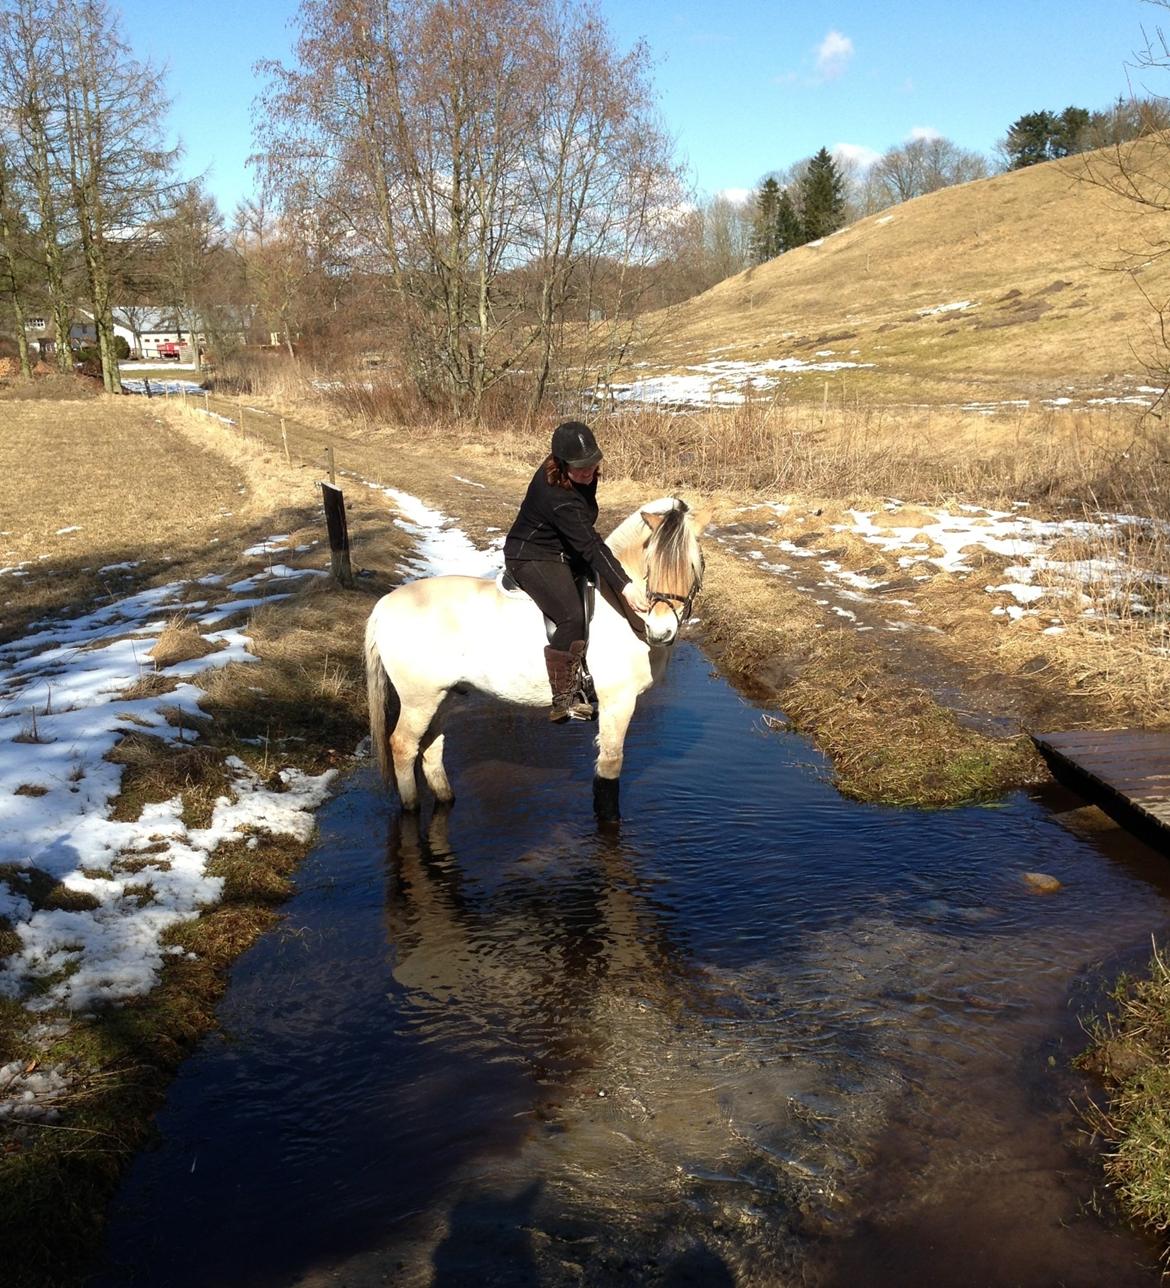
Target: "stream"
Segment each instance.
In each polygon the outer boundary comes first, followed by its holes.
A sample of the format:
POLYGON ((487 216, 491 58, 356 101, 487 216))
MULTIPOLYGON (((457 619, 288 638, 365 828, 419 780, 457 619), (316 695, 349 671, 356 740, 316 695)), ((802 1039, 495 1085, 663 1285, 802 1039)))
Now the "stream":
POLYGON ((642 698, 627 740, 620 829, 599 830, 591 810, 592 727, 550 727, 541 714, 471 701, 448 722, 447 761, 457 798, 453 808, 403 818, 366 763, 319 813, 320 833, 282 923, 236 963, 215 1031, 180 1071, 158 1120, 159 1143, 136 1160, 113 1207, 98 1288, 269 1288, 278 1285, 898 1285, 1157 1285, 1156 1249, 1112 1220, 1079 1111, 1089 1089, 1068 1062, 1086 1043, 1080 1022, 1123 967, 1140 969, 1170 920, 1170 865, 1114 828, 1091 829, 1059 790, 1013 794, 987 806, 925 813, 859 804, 836 793, 820 755, 798 736, 771 730, 694 645, 679 645, 665 683, 642 698), (1023 878, 1030 871, 1057 877, 1061 889, 1040 895, 1023 878))

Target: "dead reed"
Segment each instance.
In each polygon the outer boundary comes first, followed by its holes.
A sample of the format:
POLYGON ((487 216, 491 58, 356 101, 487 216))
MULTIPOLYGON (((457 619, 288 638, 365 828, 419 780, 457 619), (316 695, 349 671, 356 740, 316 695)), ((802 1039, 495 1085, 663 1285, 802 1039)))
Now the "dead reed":
POLYGON ((1090 497, 1095 505, 1119 508, 1141 497, 1142 513, 1170 516, 1170 475, 1159 433, 1143 423, 1134 425, 1133 412, 1110 407, 1086 412, 1036 410, 991 417, 955 408, 896 408, 863 404, 825 410, 809 404, 775 400, 683 414, 664 410, 617 408, 600 419, 610 469, 668 487, 822 495, 843 498, 887 495, 929 503, 956 499, 990 505, 1016 500, 1082 505, 1090 497))

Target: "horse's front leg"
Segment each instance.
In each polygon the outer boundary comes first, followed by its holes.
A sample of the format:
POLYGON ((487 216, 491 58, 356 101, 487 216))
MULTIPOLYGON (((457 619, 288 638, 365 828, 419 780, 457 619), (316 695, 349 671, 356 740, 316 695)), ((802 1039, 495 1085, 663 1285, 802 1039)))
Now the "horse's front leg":
POLYGON ((594 810, 601 821, 615 821, 620 817, 619 780, 623 762, 625 737, 635 708, 636 696, 632 691, 620 691, 599 696, 599 730, 597 739, 598 753, 594 781, 594 810))

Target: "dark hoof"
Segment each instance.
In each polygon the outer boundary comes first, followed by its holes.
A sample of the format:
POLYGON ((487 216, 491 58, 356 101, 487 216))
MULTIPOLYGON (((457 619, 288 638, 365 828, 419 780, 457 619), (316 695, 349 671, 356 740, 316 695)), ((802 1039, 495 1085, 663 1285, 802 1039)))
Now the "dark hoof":
POLYGON ((620 817, 619 780, 595 776, 593 783, 594 810, 599 820, 606 822, 618 821, 620 817))

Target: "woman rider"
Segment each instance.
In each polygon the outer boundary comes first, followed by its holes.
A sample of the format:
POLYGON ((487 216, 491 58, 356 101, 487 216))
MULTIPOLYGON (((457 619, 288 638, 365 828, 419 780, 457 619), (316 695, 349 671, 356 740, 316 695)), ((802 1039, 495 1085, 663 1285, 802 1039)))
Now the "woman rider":
POLYGON ((580 700, 585 628, 584 609, 575 578, 587 570, 605 582, 637 613, 648 611, 648 601, 594 529, 599 509, 596 499, 598 467, 603 455, 590 428, 582 423, 569 420, 553 431, 550 454, 536 471, 504 545, 505 569, 557 626, 544 653, 552 695, 551 722, 591 718, 593 708, 580 700))

